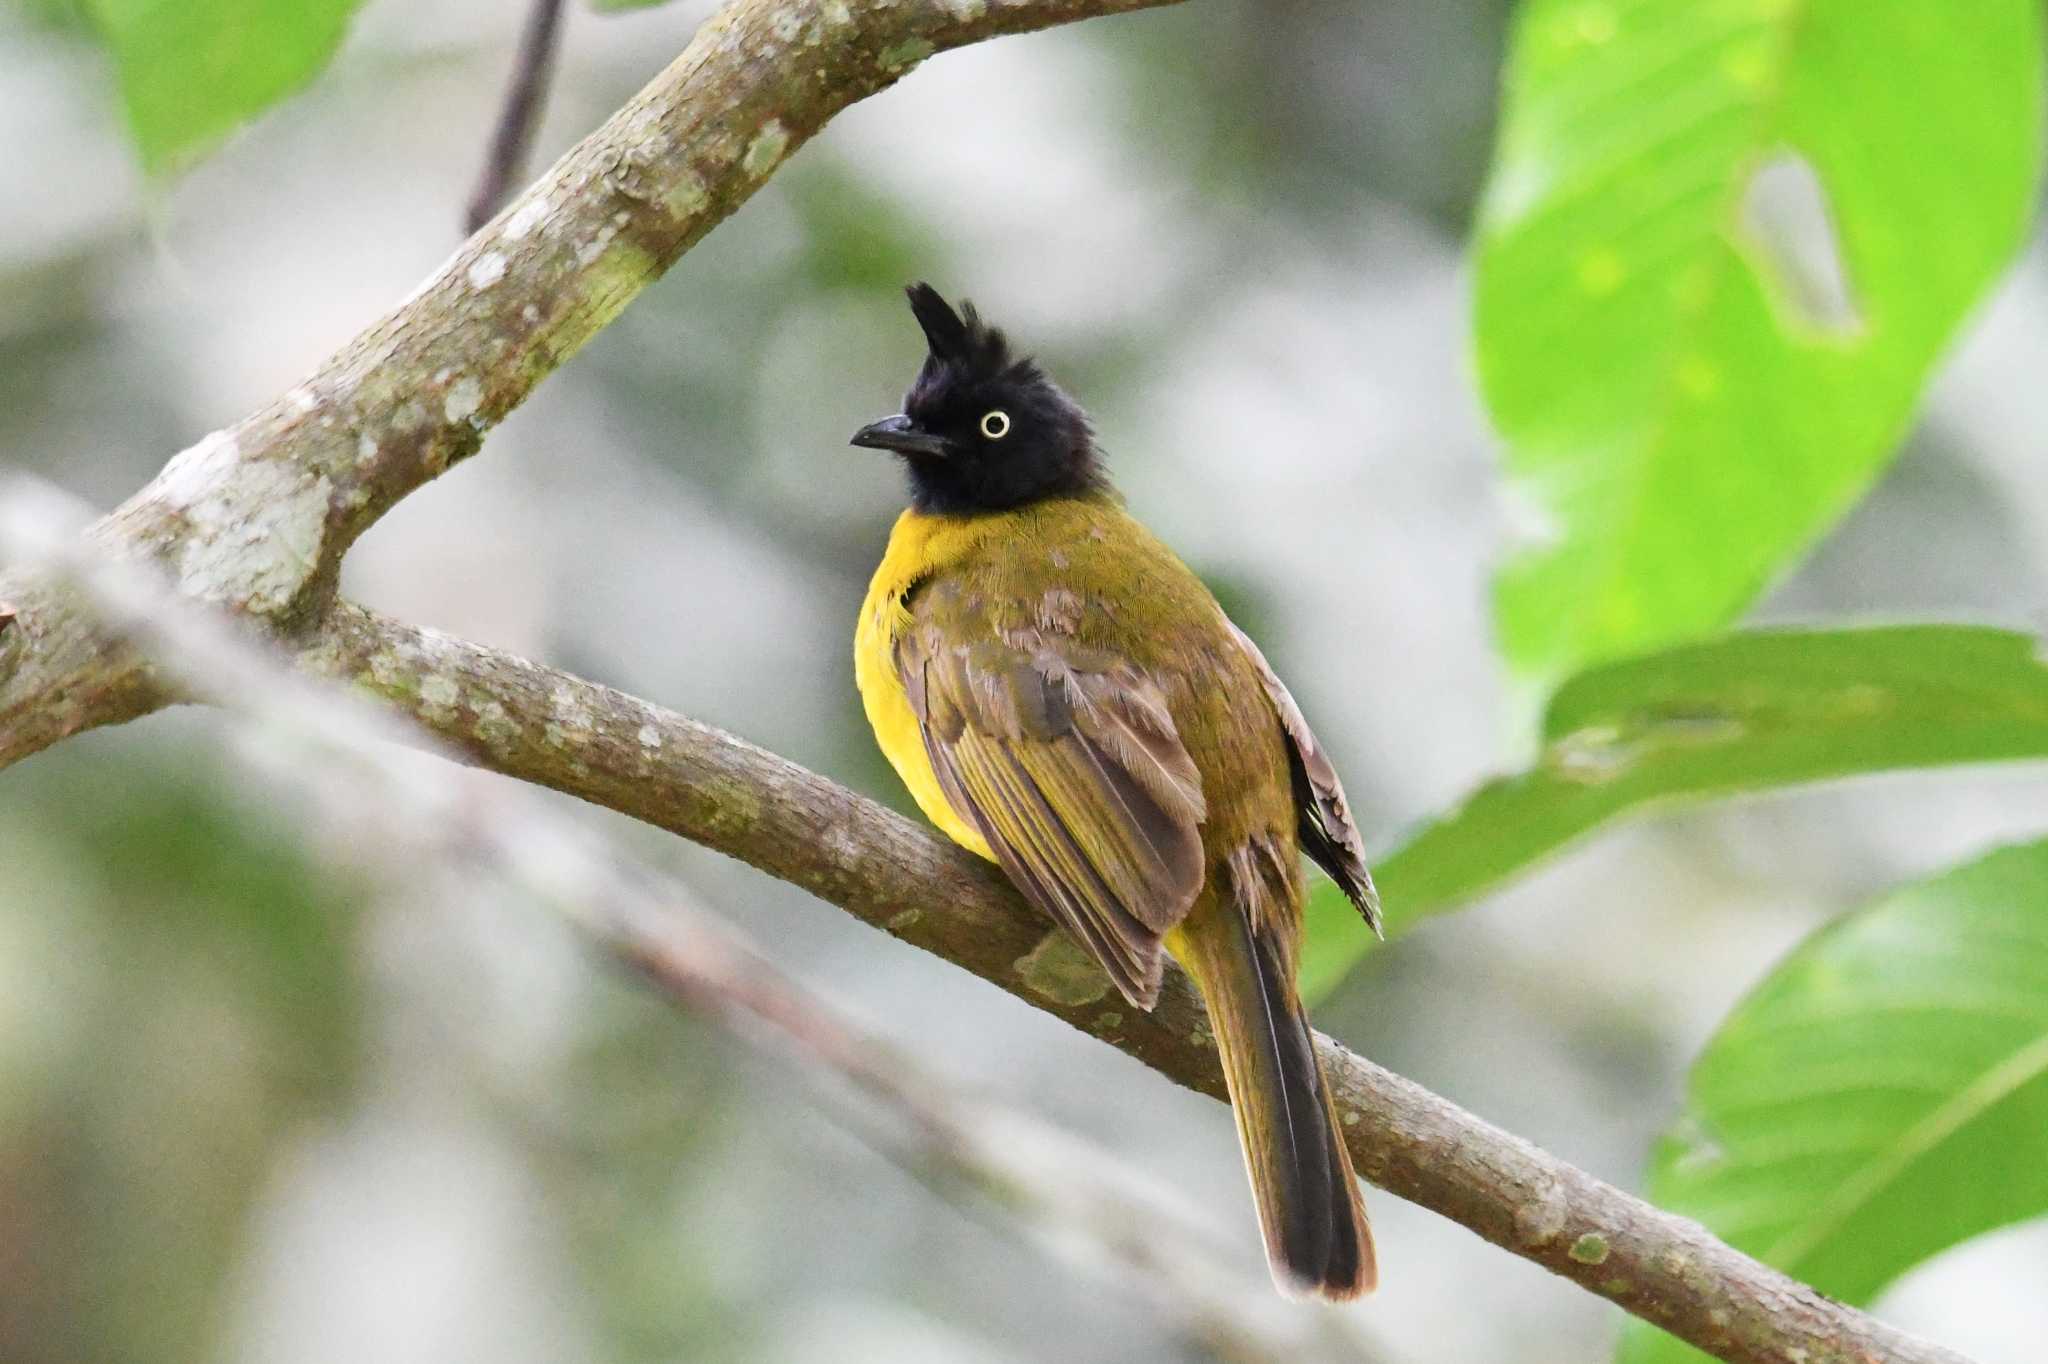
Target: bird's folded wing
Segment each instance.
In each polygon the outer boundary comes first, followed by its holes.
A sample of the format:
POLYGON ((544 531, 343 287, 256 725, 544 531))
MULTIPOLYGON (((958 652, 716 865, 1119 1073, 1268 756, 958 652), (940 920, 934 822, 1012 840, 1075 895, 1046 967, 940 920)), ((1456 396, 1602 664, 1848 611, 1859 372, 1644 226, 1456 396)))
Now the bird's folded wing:
POLYGON ((1344 891, 1376 933, 1381 931, 1381 905, 1367 866, 1362 838, 1353 822, 1338 774, 1310 729, 1301 710, 1257 645, 1232 623, 1229 629, 1256 667, 1288 739, 1302 848, 1344 891))
POLYGON ((898 643, 897 663, 941 788, 960 815, 979 830, 1021 893, 1088 947, 1129 1001, 1146 1009, 1156 1001, 1162 973, 1161 938, 1191 907, 1205 877, 1199 827, 1205 813, 1199 774, 1178 735, 1159 686, 1125 663, 1067 639, 1028 634, 963 646, 948 643, 929 626, 907 630, 898 643))

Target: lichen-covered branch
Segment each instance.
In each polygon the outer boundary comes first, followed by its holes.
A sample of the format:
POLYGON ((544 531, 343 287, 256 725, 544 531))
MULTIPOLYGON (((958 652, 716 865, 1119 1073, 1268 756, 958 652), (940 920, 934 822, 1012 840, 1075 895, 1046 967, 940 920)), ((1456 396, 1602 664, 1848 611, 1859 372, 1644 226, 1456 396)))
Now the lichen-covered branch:
MULTIPOLYGON (((995 869, 924 828, 783 758, 647 702, 552 669, 338 602, 300 654, 302 667, 365 687, 400 708, 479 765, 589 800, 720 850, 836 904, 895 937, 956 963, 1193 1088, 1221 1098, 1224 1085, 1200 1000, 1183 975, 1172 973, 1152 1014, 1131 1010, 1081 951, 1025 905, 995 869)), ((1959 1355, 1905 1335, 1729 1248, 1697 1224, 1647 1205, 1321 1037, 1319 1042, 1356 1164, 1366 1179, 1436 1211, 1725 1360, 1751 1364, 1964 1364, 1959 1355)))
MULTIPOLYGON (((187 595, 230 606, 273 634, 288 634, 314 617, 332 594, 347 547, 403 497, 478 449, 482 436, 844 107, 892 84, 933 53, 991 37, 1163 4, 1171 0, 735 0, 706 20, 679 58, 486 224, 410 296, 267 406, 184 450, 145 488, 93 529, 93 539, 115 558, 156 560, 187 595)), ((0 639, 0 768, 82 728, 132 718, 165 700, 135 655, 84 635, 60 596, 20 574, 0 574, 0 599, 14 604, 20 619, 0 639)))

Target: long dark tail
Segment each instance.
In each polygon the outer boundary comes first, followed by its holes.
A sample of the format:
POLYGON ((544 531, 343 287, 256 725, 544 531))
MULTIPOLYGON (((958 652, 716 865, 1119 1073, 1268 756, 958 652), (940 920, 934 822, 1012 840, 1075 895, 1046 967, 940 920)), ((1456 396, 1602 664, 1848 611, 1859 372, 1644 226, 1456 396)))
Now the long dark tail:
POLYGON ((1330 1094, 1315 1054, 1308 1022, 1280 949, 1231 907, 1202 905, 1181 933, 1182 950, 1203 992, 1216 1036, 1275 1283, 1288 1295, 1347 1300, 1372 1292, 1378 1276, 1368 1220, 1330 1094))

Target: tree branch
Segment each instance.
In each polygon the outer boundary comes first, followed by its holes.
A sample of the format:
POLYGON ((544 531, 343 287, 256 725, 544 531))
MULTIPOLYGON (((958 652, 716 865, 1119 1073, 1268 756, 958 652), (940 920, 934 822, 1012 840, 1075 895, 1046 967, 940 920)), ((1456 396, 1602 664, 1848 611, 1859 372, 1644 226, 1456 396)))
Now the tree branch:
MULTIPOLYGON (((476 234, 413 294, 273 403, 184 450, 146 487, 92 529, 92 539, 116 560, 157 560, 186 595, 229 606, 280 635, 313 620, 333 593, 346 549, 400 499, 477 450, 486 433, 845 106, 890 86, 932 53, 999 36, 1172 2, 1168 0, 736 0, 704 22, 684 53, 598 130, 582 141, 476 234)), ((0 574, 0 597, 19 610, 17 627, 0 634, 0 768, 85 727, 128 719, 171 700, 136 654, 82 632, 85 619, 33 579, 0 574)))
MULTIPOLYGON (((1171 971, 1156 1011, 1131 1010, 1081 951, 1030 909, 993 868, 926 829, 785 759, 649 703, 553 669, 338 602, 299 656, 302 667, 374 691, 478 764, 627 814, 729 854, 844 908, 869 924, 957 964, 1194 1089, 1223 1098, 1222 1076, 1199 997, 1183 975, 1171 971)), ((1961 1356, 1893 1329, 1731 1249, 1695 1223, 1651 1207, 1319 1036, 1318 1043, 1360 1174, 1727 1360, 1751 1364, 1960 1364, 1961 1356)))

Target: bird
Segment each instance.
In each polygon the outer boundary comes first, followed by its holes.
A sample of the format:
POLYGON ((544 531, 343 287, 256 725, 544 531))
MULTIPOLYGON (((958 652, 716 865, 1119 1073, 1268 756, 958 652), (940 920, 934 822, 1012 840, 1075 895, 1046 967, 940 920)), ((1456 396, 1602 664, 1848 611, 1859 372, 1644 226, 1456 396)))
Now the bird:
POLYGON ((855 636, 855 681, 877 740, 925 816, 954 842, 999 866, 1022 896, 1086 949, 1126 1001, 1147 1012, 1157 1004, 1169 953, 1198 986, 1219 1051, 1272 1275, 1286 1296, 1346 1301, 1373 1291, 1378 1271, 1368 1218, 1295 979, 1303 935, 1304 853, 1325 870, 1377 932, 1381 914, 1360 838, 1334 766, 1264 654, 1228 617, 1201 579, 1131 514, 1109 480, 1089 416, 968 302, 957 310, 927 282, 905 289, 927 349, 899 412, 859 428, 850 443, 899 455, 910 489, 860 611, 855 636))

